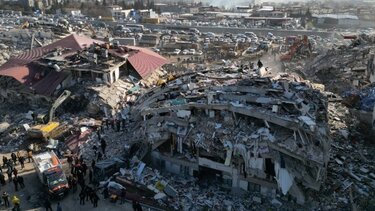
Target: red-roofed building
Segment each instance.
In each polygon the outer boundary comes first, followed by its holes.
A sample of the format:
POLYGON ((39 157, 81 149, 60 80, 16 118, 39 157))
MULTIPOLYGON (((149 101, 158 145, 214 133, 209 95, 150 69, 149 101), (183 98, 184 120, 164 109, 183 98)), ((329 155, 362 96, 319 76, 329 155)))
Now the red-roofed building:
POLYGON ((13 95, 19 96, 25 94, 47 99, 53 98, 59 91, 73 84, 78 78, 85 80, 87 79, 103 81, 105 83, 110 84, 118 80, 121 76, 131 74, 140 79, 144 79, 148 77, 156 70, 168 61, 158 54, 150 50, 144 48, 120 46, 110 46, 102 41, 96 40, 86 37, 73 34, 46 46, 33 49, 10 59, 9 61, 0 67, 0 97, 5 98, 9 98, 13 95))

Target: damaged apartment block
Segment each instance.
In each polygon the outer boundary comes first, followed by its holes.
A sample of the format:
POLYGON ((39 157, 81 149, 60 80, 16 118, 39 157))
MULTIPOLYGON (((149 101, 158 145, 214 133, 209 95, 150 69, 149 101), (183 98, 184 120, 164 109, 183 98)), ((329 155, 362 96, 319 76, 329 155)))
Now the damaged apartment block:
POLYGON ((144 146, 148 146, 154 167, 174 173, 187 176, 196 176, 201 180, 215 181, 227 188, 239 188, 251 191, 257 190, 264 194, 275 194, 275 190, 279 190, 285 195, 290 193, 298 203, 305 203, 304 191, 308 189, 319 190, 326 178, 330 147, 330 138, 327 122, 327 100, 319 91, 312 88, 312 84, 295 80, 289 80, 286 75, 271 79, 253 76, 249 77, 241 73, 227 74, 219 70, 202 73, 186 74, 170 82, 165 87, 154 88, 138 99, 132 111, 133 117, 139 120, 140 129, 131 133, 134 140, 145 141, 144 146))

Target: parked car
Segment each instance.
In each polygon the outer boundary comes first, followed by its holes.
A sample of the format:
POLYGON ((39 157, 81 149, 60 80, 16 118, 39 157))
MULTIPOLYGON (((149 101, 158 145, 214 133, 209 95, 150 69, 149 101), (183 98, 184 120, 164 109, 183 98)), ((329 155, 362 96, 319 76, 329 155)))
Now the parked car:
POLYGON ((188 49, 184 49, 182 52, 183 55, 188 55, 189 54, 189 50, 188 49))
POLYGON ((188 52, 189 55, 194 55, 196 52, 196 50, 194 49, 190 49, 188 52))
POLYGON ((204 53, 200 50, 196 51, 195 55, 202 55, 204 53))
POLYGON ((179 55, 181 51, 180 49, 176 49, 172 52, 169 53, 172 55, 179 55))

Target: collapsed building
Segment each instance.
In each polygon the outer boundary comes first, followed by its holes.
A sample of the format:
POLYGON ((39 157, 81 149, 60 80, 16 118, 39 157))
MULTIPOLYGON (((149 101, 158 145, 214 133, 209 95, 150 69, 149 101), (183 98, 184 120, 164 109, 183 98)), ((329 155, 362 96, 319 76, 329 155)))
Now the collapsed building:
POLYGON ((273 193, 279 189, 284 195, 290 193, 298 203, 304 203, 304 188, 319 190, 326 177, 330 146, 330 138, 327 122, 327 102, 325 97, 310 84, 296 80, 290 81, 283 77, 276 79, 257 77, 248 77, 240 73, 225 74, 219 71, 206 71, 196 73, 186 74, 169 83, 166 87, 152 89, 139 98, 132 109, 132 117, 138 129, 130 133, 132 141, 143 142, 142 151, 149 147, 149 160, 152 165, 160 170, 187 176, 196 176, 201 179, 213 177, 220 181, 223 186, 229 188, 240 188, 244 190, 257 190, 265 194, 273 193))
MULTIPOLYGON (((166 63, 166 59, 148 49, 135 47, 122 46, 115 42, 111 43, 73 34, 43 47, 36 48, 9 59, 5 64, 0 67, 0 73, 1 99, 11 102, 26 100, 32 104, 41 104, 45 102, 49 102, 54 99, 65 89, 71 89, 77 85, 84 84, 83 90, 90 87, 103 87, 126 83, 127 88, 120 93, 121 97, 131 88, 138 85, 138 83, 160 73, 157 71, 166 63)), ((115 107, 117 103, 110 103, 106 99, 102 99, 102 104, 108 105, 109 109, 115 107)), ((117 96, 116 89, 113 93, 106 93, 109 95, 117 96)))

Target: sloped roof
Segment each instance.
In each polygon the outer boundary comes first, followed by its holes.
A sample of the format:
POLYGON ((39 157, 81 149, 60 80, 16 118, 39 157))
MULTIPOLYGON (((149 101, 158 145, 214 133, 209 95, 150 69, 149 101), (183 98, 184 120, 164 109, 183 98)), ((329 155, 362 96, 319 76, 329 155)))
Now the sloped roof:
POLYGON ((33 80, 35 74, 38 70, 34 69, 29 64, 33 61, 38 60, 46 54, 58 48, 70 48, 70 51, 76 51, 84 49, 86 47, 88 47, 95 42, 102 42, 97 40, 86 37, 73 34, 60 40, 45 46, 33 49, 17 56, 10 58, 5 64, 0 67, 0 75, 13 77, 21 83, 24 84, 30 84, 33 80))
POLYGON ((137 72, 142 78, 146 78, 155 70, 163 65, 167 63, 167 59, 166 59, 160 55, 148 49, 144 48, 136 47, 132 46, 128 46, 128 48, 134 50, 135 52, 131 54, 128 58, 129 63, 132 65, 137 72))
POLYGON ((67 77, 67 74, 62 72, 57 72, 53 70, 49 70, 46 76, 40 78, 40 75, 43 70, 44 69, 35 64, 31 63, 39 59, 58 48, 70 49, 66 53, 82 50, 86 47, 88 47, 95 42, 101 43, 101 41, 96 40, 86 37, 72 34, 64 38, 48 45, 42 47, 36 48, 9 59, 5 64, 0 67, 0 75, 12 77, 21 83, 27 86, 38 94, 48 96, 52 95, 57 86, 67 77))
MULTIPOLYGON (((21 83, 33 90, 38 94, 49 96, 52 95, 57 86, 67 77, 67 74, 62 72, 57 72, 50 69, 45 70, 33 62, 42 58, 42 57, 58 48, 71 49, 63 53, 64 55, 78 51, 90 46, 94 43, 103 43, 102 41, 96 40, 86 37, 73 34, 44 47, 35 48, 20 55, 13 57, 6 63, 0 67, 0 76, 7 76, 12 77, 21 83), (41 77, 43 70, 46 75, 41 77)), ((117 56, 128 56, 128 61, 134 68, 142 78, 147 78, 152 72, 166 63, 168 63, 166 59, 158 54, 148 49, 130 46, 124 47, 130 50, 126 52, 116 52, 117 56)))

